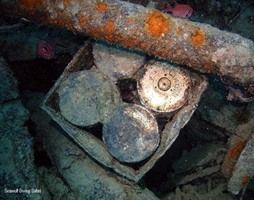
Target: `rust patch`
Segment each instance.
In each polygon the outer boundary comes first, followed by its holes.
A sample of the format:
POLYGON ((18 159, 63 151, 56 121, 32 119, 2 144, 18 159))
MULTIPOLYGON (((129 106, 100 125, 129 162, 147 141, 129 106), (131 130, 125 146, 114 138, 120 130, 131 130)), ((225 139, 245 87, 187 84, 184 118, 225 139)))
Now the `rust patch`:
POLYGON ((43 1, 44 0, 21 0, 20 3, 20 4, 26 8, 32 10, 30 9, 34 9, 42 5, 43 1))
POLYGON ((144 42, 141 42, 140 45, 140 47, 144 50, 148 48, 148 44, 144 42))
POLYGON ((129 17, 127 20, 128 23, 132 23, 136 20, 132 17, 129 17))
POLYGON ((205 70, 200 69, 201 71, 210 73, 215 72, 217 71, 215 66, 214 66, 210 63, 206 63, 203 65, 203 69, 205 70))
POLYGON ((126 47, 129 48, 135 48, 135 43, 137 48, 138 46, 138 41, 134 39, 127 41, 129 40, 122 39, 121 41, 122 43, 121 44, 126 47))
POLYGON ((182 30, 181 28, 177 28, 176 33, 175 32, 176 36, 179 36, 181 34, 182 30))
POLYGON ((69 6, 70 0, 64 0, 64 4, 66 7, 69 6))
POLYGON ((96 10, 100 12, 105 11, 108 7, 108 5, 106 3, 100 2, 96 4, 96 10))
POLYGON ((205 33, 203 31, 199 30, 195 33, 197 34, 191 36, 191 39, 193 46, 198 47, 200 47, 202 44, 203 46, 203 44, 205 40, 205 33))
POLYGON ((225 177, 229 178, 234 170, 235 164, 237 161, 242 151, 245 147, 246 145, 246 141, 241 141, 237 143, 234 146, 229 149, 225 156, 224 161, 222 165, 222 172, 225 177))
POLYGON ((242 187, 246 186, 249 182, 250 180, 250 176, 245 175, 245 176, 242 177, 241 184, 242 187))
POLYGON ((105 25, 105 33, 107 34, 111 34, 115 29, 114 21, 112 20, 108 21, 105 25))
POLYGON ((228 152, 227 154, 229 159, 233 160, 237 160, 240 155, 240 154, 244 148, 246 144, 246 143, 245 141, 241 141, 239 142, 232 147, 228 152))
POLYGON ((169 30, 170 32, 171 25, 170 27, 171 22, 163 16, 160 12, 154 11, 149 15, 147 20, 146 23, 146 32, 152 36, 155 37, 159 37, 168 32, 169 30))
POLYGON ((123 46, 127 47, 128 48, 137 49, 144 48, 146 47, 146 43, 144 43, 138 40, 134 37, 132 36, 124 38, 120 36, 116 36, 115 39, 115 41, 122 45, 123 46))
POLYGON ((187 22, 185 22, 184 25, 185 27, 189 27, 189 23, 187 22))
POLYGON ((49 21, 49 23, 55 24, 55 25, 63 27, 69 30, 72 30, 73 28, 73 22, 72 18, 66 15, 65 16, 65 11, 63 10, 58 10, 60 11, 56 14, 59 14, 54 18, 56 19, 48 19, 49 21))
POLYGON ((81 27, 82 28, 85 24, 87 20, 87 17, 83 15, 79 18, 79 23, 81 27))
POLYGON ((111 42, 115 42, 116 40, 116 36, 113 34, 115 30, 115 25, 113 20, 110 20, 106 22, 104 26, 100 27, 97 27, 95 30, 92 24, 87 23, 87 28, 86 30, 89 34, 97 39, 103 38, 109 40, 111 42))

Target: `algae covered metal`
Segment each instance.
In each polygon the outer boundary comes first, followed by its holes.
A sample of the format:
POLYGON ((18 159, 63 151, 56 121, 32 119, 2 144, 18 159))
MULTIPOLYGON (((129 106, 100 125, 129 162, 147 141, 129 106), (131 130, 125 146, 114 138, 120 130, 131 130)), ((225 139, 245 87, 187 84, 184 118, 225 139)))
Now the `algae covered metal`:
POLYGON ((129 48, 141 50, 147 53, 179 64, 183 64, 202 72, 211 73, 215 73, 223 77, 227 77, 238 83, 247 85, 253 83, 254 77, 254 45, 253 41, 232 33, 220 30, 209 25, 173 17, 154 9, 149 9, 142 6, 129 3, 117 0, 104 0, 70 1, 62 0, 48 1, 44 0, 34 1, 14 0, 12 1, 0 0, 0 10, 2 14, 10 15, 14 15, 36 21, 43 24, 50 25, 56 25, 74 31, 80 32, 88 35, 96 39, 105 40, 112 43, 116 43, 129 48))
POLYGON ((113 156, 117 159, 122 162, 131 163, 138 162, 143 160, 150 156, 155 150, 158 146, 160 141, 160 137, 157 122, 154 116, 148 110, 141 106, 133 104, 123 104, 117 108, 115 112, 110 121, 104 124, 103 129, 103 140, 107 148, 111 154, 113 156))
POLYGON ((102 73, 89 70, 82 70, 84 71, 72 73, 64 82, 59 90, 59 106, 61 114, 71 123, 75 125, 83 127, 93 125, 99 122, 103 123, 103 122, 108 120, 117 105, 121 101, 119 92, 114 84, 110 81, 103 77, 102 73))

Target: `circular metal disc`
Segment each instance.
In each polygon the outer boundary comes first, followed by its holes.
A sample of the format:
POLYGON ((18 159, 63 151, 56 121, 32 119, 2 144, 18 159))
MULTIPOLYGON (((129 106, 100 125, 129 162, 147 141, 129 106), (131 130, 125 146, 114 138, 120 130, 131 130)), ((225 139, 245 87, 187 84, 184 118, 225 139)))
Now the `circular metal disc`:
POLYGON ((130 163, 138 162, 143 160, 150 156, 156 149, 159 145, 160 137, 158 130, 158 125, 156 120, 152 114, 146 109, 141 106, 132 104, 123 104, 116 109, 112 117, 108 122, 104 124, 103 129, 103 140, 107 148, 111 155, 120 161, 130 163))
POLYGON ((110 118, 115 108, 121 102, 120 95, 116 87, 111 80, 105 79, 101 73, 85 70, 86 71, 76 72, 70 75, 63 83, 61 87, 58 92, 59 94, 59 106, 61 114, 70 122, 75 125, 84 127, 89 126, 95 124, 99 122, 103 122, 110 118))
POLYGON ((140 97, 141 103, 150 109, 159 112, 171 112, 183 106, 187 99, 189 91, 191 87, 191 80, 189 75, 182 70, 165 63, 156 62, 152 64, 148 64, 143 75, 141 77, 138 82, 138 92, 140 97))

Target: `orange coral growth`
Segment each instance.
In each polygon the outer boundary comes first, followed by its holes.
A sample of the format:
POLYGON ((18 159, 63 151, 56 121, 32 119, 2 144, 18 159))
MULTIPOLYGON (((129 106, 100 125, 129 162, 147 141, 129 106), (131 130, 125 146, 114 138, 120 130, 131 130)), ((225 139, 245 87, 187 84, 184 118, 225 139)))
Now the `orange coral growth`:
POLYGON ((158 37, 164 34, 169 31, 170 31, 170 24, 169 20, 164 17, 160 12, 155 11, 150 14, 146 23, 146 30, 149 34, 153 36, 158 37))
POLYGON ((245 176, 242 177, 241 184, 242 186, 246 186, 249 182, 250 180, 250 176, 245 175, 245 176))
POLYGON ((199 47, 200 46, 204 43, 205 37, 205 33, 203 31, 199 30, 198 30, 196 34, 192 36, 191 37, 192 43, 195 47, 199 47))
POLYGON ((96 4, 96 10, 102 12, 100 11, 105 11, 108 7, 108 5, 106 3, 100 2, 96 4))
POLYGON ((224 176, 229 178, 231 175, 234 169, 235 164, 239 157, 242 151, 245 147, 246 143, 246 141, 241 141, 237 143, 234 146, 229 149, 225 156, 224 161, 222 165, 222 172, 224 176))
POLYGON ((40 6, 42 2, 42 0, 21 0, 20 3, 21 5, 29 9, 34 9, 40 6))

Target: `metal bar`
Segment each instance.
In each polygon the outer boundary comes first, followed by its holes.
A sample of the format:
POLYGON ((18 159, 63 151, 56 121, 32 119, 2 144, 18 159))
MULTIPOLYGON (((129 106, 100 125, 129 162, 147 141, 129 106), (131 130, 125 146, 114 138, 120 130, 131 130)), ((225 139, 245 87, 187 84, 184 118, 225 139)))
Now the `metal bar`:
POLYGON ((6 0, 0 0, 0 13, 22 17, 47 25, 55 25, 86 34, 91 36, 96 39, 105 40, 112 43, 116 43, 129 48, 145 51, 149 54, 177 63, 186 65, 199 71, 207 73, 215 73, 223 77, 228 78, 237 83, 247 85, 254 82, 254 42, 236 34, 220 30, 205 24, 192 22, 191 21, 173 17, 153 9, 148 9, 142 6, 116 0, 106 0, 102 1, 96 0, 79 0, 75 1, 65 0, 14 0, 10 1, 6 0))

